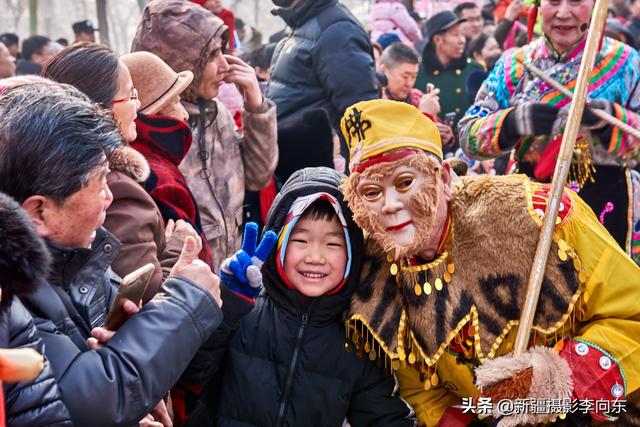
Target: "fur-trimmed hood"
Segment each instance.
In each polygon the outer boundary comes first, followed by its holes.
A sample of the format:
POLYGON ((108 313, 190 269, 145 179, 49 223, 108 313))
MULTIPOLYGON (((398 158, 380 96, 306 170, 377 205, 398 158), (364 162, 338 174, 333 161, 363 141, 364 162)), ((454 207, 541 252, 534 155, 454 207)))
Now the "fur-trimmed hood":
POLYGON ((50 255, 42 239, 38 236, 30 219, 18 203, 4 193, 0 193, 0 287, 2 291, 2 305, 11 301, 13 295, 21 295, 31 292, 40 283, 47 279, 51 261, 50 255))
POLYGON ((144 156, 132 147, 125 145, 121 146, 113 152, 109 160, 110 170, 122 172, 128 175, 137 182, 142 184, 146 181, 150 174, 150 168, 148 163, 144 156))

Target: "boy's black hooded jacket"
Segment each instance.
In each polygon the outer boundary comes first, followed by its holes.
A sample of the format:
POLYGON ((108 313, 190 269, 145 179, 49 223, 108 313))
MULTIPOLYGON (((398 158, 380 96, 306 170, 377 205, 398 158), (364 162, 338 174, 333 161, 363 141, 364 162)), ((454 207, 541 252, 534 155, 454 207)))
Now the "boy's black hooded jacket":
POLYGON ((242 426, 323 426, 340 427, 346 417, 351 426, 414 426, 415 422, 410 409, 394 392, 395 380, 366 358, 360 360, 354 353, 345 351, 345 331, 342 314, 348 306, 360 273, 363 244, 362 232, 356 226, 339 189, 341 175, 330 168, 306 168, 293 174, 276 198, 267 218, 265 229, 271 229, 278 233, 292 204, 298 197, 319 192, 329 193, 339 200, 347 223, 352 247, 352 265, 348 281, 338 294, 305 299, 297 292, 286 287, 275 269, 275 249, 262 267, 265 289, 257 299, 253 311, 243 318, 239 329, 231 339, 227 353, 212 384, 201 402, 199 419, 192 419, 193 425, 242 426))

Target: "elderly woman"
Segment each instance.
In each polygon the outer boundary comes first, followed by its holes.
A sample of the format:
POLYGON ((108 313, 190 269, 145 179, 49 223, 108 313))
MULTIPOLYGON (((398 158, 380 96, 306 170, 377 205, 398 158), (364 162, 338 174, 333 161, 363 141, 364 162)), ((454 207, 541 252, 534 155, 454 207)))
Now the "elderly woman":
POLYGON ((278 156, 275 104, 263 97, 253 68, 237 58, 223 54, 228 38, 227 28, 221 20, 199 5, 181 0, 153 0, 147 4, 132 43, 132 52, 145 51, 153 53, 162 59, 176 72, 188 70, 193 72, 193 81, 181 96, 183 105, 189 114, 194 140, 180 167, 198 203, 203 230, 212 251, 213 266, 217 268, 224 259, 232 255, 240 248, 245 190, 258 191, 267 184, 276 167, 278 156), (224 105, 215 98, 222 82, 236 84, 244 96, 243 131, 237 129, 230 113, 224 105))
POLYGON ((144 302, 150 300, 157 291, 177 260, 185 237, 189 235, 198 236, 190 225, 183 221, 167 229, 166 236, 164 220, 158 208, 151 197, 142 186, 149 176, 149 166, 143 155, 128 145, 137 138, 135 118, 140 102, 127 67, 109 47, 91 43, 77 43, 63 50, 48 63, 43 70, 43 76, 59 82, 71 84, 82 91, 103 108, 111 112, 125 144, 110 158, 110 170, 106 180, 114 200, 107 211, 104 226, 118 238, 123 245, 111 266, 121 277, 148 263, 153 263, 156 269, 143 298, 144 302))

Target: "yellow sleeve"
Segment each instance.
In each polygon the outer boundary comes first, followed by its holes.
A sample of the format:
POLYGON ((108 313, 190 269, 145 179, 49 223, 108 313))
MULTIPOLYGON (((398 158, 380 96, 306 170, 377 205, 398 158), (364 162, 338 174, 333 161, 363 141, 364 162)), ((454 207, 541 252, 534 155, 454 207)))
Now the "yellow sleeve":
POLYGON ((582 269, 586 274, 585 290, 582 296, 582 309, 578 309, 576 318, 578 327, 574 337, 594 344, 610 354, 617 362, 626 381, 626 394, 630 393, 640 387, 640 269, 622 250, 613 238, 601 224, 588 206, 572 192, 573 210, 571 217, 557 232, 557 236, 565 240, 576 252, 582 264, 582 269))
POLYGON ((441 386, 435 387, 428 390, 424 390, 424 383, 420 381, 419 372, 408 364, 407 366, 396 371, 396 377, 398 381, 400 389, 400 396, 408 403, 412 406, 416 413, 416 417, 420 426, 436 427, 440 419, 448 407, 461 404, 461 399, 453 393, 441 386))

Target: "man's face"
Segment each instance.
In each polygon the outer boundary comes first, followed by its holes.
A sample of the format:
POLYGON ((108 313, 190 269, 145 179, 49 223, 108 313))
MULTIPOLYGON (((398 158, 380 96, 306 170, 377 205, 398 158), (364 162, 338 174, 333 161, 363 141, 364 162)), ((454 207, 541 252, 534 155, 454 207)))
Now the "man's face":
POLYGON ((102 225, 105 219, 107 209, 113 200, 113 196, 107 185, 106 176, 109 171, 107 162, 106 161, 91 171, 88 184, 78 191, 70 196, 61 204, 49 201, 48 208, 43 211, 44 222, 47 228, 42 237, 60 245, 77 248, 88 248, 94 240, 96 230, 102 225))
POLYGON ((473 39, 482 32, 483 26, 483 21, 480 8, 475 7, 473 8, 468 8, 461 11, 460 19, 466 19, 466 22, 460 24, 462 31, 464 35, 467 39, 473 39))
POLYGON ((564 53, 584 36, 590 19, 590 14, 594 4, 594 0, 542 0, 540 11, 542 16, 542 29, 556 50, 560 53, 564 53))
POLYGON ((380 65, 380 71, 387 77, 388 83, 387 87, 392 96, 396 100, 402 100, 406 99, 415 83, 419 69, 419 64, 413 64, 405 62, 397 64, 393 67, 390 68, 384 65, 380 65))
POLYGON ((95 36, 95 32, 85 32, 74 35, 76 38, 76 42, 90 42, 95 43, 96 39, 95 36))
POLYGON ((206 99, 211 99, 217 96, 220 85, 222 85, 225 74, 229 71, 229 66, 222 52, 221 39, 214 40, 214 47, 209 60, 203 72, 201 80, 197 89, 197 96, 206 99))
POLYGON ((10 55, 9 51, 4 44, 0 43, 0 78, 5 78, 12 77, 16 75, 16 66, 15 64, 16 58, 10 55))
POLYGON ((455 60, 461 58, 464 54, 466 39, 462 31, 461 25, 459 24, 449 28, 445 33, 438 34, 433 37, 433 42, 435 46, 436 53, 445 57, 449 61, 455 60))
POLYGON ((47 43, 47 44, 43 46, 40 52, 33 53, 31 58, 32 62, 42 66, 53 56, 53 49, 51 43, 47 43))

